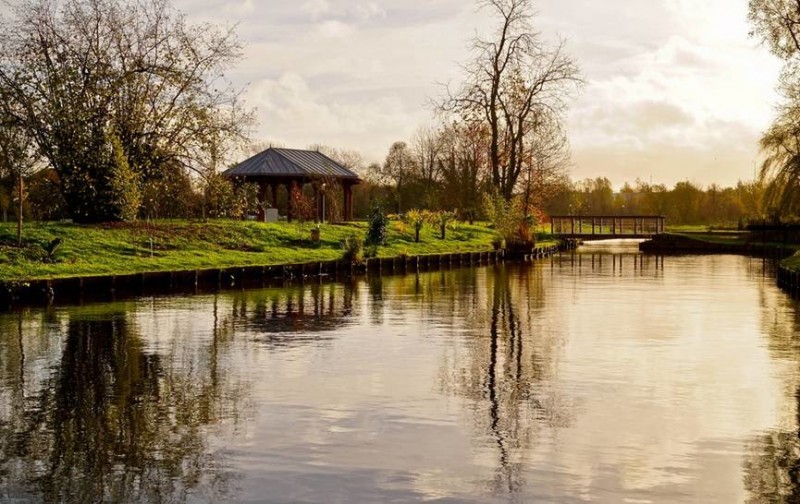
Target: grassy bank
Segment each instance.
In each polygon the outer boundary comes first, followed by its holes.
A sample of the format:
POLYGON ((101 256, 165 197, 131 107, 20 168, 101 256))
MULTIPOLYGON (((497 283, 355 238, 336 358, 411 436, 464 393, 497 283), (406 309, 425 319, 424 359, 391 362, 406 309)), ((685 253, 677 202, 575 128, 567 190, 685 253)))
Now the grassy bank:
MULTIPOLYGON (((22 251, 13 246, 16 230, 13 224, 0 224, 0 281, 12 281, 164 271, 175 271, 242 266, 291 264, 340 259, 343 253, 340 243, 346 237, 365 234, 366 226, 362 223, 321 226, 321 241, 316 244, 309 240, 312 224, 264 223, 219 220, 206 222, 166 221, 143 223, 89 226, 55 223, 26 224, 24 235, 26 246, 22 251), (49 257, 45 250, 48 243, 56 239, 63 241, 53 256, 49 257)), ((412 231, 398 222, 391 222, 387 246, 376 249, 379 257, 482 251, 491 250, 495 232, 484 224, 463 224, 447 232, 446 240, 441 240, 431 227, 423 230, 420 243, 414 243, 412 231)))

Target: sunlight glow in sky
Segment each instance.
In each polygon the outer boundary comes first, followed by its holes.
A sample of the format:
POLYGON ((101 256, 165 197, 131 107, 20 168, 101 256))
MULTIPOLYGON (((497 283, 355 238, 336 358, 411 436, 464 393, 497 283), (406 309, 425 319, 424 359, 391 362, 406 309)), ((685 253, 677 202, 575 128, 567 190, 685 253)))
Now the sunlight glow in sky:
MULTIPOLYGON (((703 185, 716 182, 727 186, 753 177, 759 137, 771 120, 778 97, 774 90, 781 64, 748 35, 747 0, 605 0, 539 0, 536 25, 546 39, 567 38, 569 52, 578 60, 587 83, 568 116, 575 179, 606 176, 617 186, 637 178, 670 184, 687 179, 703 185)), ((468 59, 468 42, 475 32, 486 33, 492 23, 470 0, 265 0, 177 0, 176 5, 193 19, 237 24, 246 54, 234 73, 235 83, 247 86, 246 103, 257 110, 259 124, 255 138, 300 148, 319 143, 360 151, 367 161, 381 161, 393 141, 408 139, 417 127, 434 122, 429 100, 441 94, 441 82, 459 82, 460 64, 468 59)))

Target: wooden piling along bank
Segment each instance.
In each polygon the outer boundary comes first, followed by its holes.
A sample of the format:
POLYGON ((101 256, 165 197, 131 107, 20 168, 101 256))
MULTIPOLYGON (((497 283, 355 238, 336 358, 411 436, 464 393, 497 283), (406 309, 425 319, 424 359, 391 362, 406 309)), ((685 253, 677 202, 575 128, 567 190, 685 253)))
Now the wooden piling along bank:
POLYGON ((54 302, 77 302, 116 299, 138 296, 177 293, 196 293, 222 289, 281 285, 287 282, 300 282, 310 279, 340 279, 361 275, 384 274, 388 275, 453 268, 488 265, 508 261, 528 261, 548 257, 561 249, 557 246, 532 249, 530 253, 519 256, 506 255, 503 250, 367 259, 358 266, 340 260, 308 263, 267 266, 253 266, 165 272, 153 272, 122 275, 96 276, 14 282, 0 282, 0 306, 48 304, 54 302))

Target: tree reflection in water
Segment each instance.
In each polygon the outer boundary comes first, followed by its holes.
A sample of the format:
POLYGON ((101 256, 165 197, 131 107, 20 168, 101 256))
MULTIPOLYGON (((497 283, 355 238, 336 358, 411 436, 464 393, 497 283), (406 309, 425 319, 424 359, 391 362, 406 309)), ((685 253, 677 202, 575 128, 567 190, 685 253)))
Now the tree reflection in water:
POLYGON ((332 340, 335 332, 355 322, 353 315, 354 305, 358 295, 358 283, 354 281, 343 285, 312 283, 300 285, 294 285, 281 289, 270 289, 237 293, 233 299, 232 316, 236 322, 236 329, 269 350, 288 349, 332 340))
POLYGON ((800 341, 797 337, 800 332, 800 306, 781 293, 776 295, 772 289, 761 289, 762 318, 763 333, 769 335, 768 343, 770 352, 774 359, 788 361, 790 366, 795 369, 793 400, 786 403, 784 413, 794 425, 793 430, 777 430, 759 435, 749 443, 746 457, 743 465, 745 487, 750 496, 747 502, 755 504, 780 503, 800 503, 800 341))
POLYGON ((497 461, 494 478, 490 483, 493 493, 514 494, 522 491, 524 484, 524 470, 543 429, 556 429, 570 425, 572 407, 564 402, 552 388, 561 337, 543 329, 549 325, 540 319, 545 305, 542 269, 508 267, 500 265, 487 277, 485 289, 477 289, 469 296, 455 296, 450 302, 466 304, 460 309, 454 306, 453 313, 464 311, 467 315, 467 325, 476 339, 469 347, 470 357, 445 360, 440 376, 440 386, 445 393, 465 398, 472 403, 473 423, 479 432, 477 439, 484 439, 493 446, 497 461))
MULTIPOLYGON (((203 495, 215 501, 230 492, 233 474, 225 469, 224 460, 210 449, 208 442, 209 429, 223 418, 234 419, 241 413, 244 386, 221 379, 216 363, 219 344, 224 344, 225 334, 215 324, 205 366, 177 366, 170 355, 146 353, 134 322, 134 310, 120 309, 96 315, 83 316, 78 312, 70 313, 64 321, 31 323, 31 332, 37 327, 55 341, 65 325, 60 358, 54 368, 37 370, 44 376, 38 387, 26 387, 22 322, 18 328, 19 339, 12 351, 8 338, 0 342, 3 357, 18 356, 14 362, 4 360, 2 383, 15 392, 3 402, 8 409, 0 415, 0 486, 8 495, 52 502, 178 502, 187 500, 190 495, 203 495), (15 366, 18 380, 7 373, 15 366)), ((42 357, 57 350, 51 343, 42 357)), ((2 320, 6 329, 10 318, 5 316, 2 320)))

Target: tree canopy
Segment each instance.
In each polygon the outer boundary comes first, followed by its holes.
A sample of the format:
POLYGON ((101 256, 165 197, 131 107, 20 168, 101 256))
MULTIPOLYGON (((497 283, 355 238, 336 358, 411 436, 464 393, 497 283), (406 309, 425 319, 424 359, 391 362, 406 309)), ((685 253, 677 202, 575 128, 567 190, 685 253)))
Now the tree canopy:
POLYGON ((531 0, 480 0, 478 4, 497 20, 497 28, 490 38, 477 37, 473 43, 473 58, 465 66, 465 80, 459 89, 448 93, 440 108, 445 112, 454 113, 460 121, 486 125, 491 185, 507 199, 511 198, 522 181, 526 172, 555 157, 563 158, 568 155, 566 142, 542 142, 541 137, 550 137, 561 130, 562 116, 572 92, 582 83, 577 64, 565 51, 563 42, 554 47, 548 47, 533 27, 533 13, 531 0))
POLYGON ((749 16, 753 29, 753 35, 761 39, 774 54, 786 62, 778 87, 783 99, 778 109, 777 116, 768 130, 762 137, 761 146, 765 156, 761 171, 762 180, 768 183, 766 194, 766 203, 771 209, 771 213, 794 214, 800 213, 800 72, 800 3, 792 0, 749 0, 749 16))
POLYGON ((4 98, 0 104, 5 114, 35 142, 39 154, 59 173, 62 191, 74 219, 81 221, 117 220, 132 214, 124 208, 141 198, 120 191, 140 191, 140 184, 159 176, 166 167, 177 165, 198 171, 219 163, 226 142, 246 134, 251 115, 240 105, 240 91, 232 87, 224 74, 240 57, 240 45, 233 31, 208 24, 191 24, 165 0, 21 0, 0 23, 0 89, 4 98))

